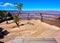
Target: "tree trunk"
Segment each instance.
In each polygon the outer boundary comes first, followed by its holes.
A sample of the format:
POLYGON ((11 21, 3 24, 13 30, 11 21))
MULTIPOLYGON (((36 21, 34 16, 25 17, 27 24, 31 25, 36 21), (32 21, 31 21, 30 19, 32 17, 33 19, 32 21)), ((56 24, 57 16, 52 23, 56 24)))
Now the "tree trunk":
POLYGON ((15 22, 18 27, 19 25, 19 23, 15 22))

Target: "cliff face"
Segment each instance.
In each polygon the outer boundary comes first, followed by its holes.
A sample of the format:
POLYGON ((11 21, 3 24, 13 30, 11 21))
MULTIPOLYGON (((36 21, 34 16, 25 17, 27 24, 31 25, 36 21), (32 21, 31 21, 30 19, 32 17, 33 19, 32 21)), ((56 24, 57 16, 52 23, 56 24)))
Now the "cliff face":
MULTIPOLYGON (((23 18, 21 17, 26 18, 27 18, 28 14, 30 18, 34 18, 38 16, 38 18, 40 18, 40 14, 41 12, 44 17, 42 18, 50 18, 59 17, 60 15, 60 11, 21 11, 20 16, 19 17, 23 18)), ((10 11, 7 12, 10 12, 11 14, 15 14, 13 13, 18 14, 18 11, 14 10, 10 11)))
MULTIPOLYGON (((35 16, 40 16, 40 14, 41 12, 44 17, 46 15, 49 16, 59 17, 60 15, 60 11, 21 11, 20 16, 23 15, 24 16, 29 14, 30 17, 35 16)), ((14 10, 10 10, 8 12, 12 13, 10 14, 15 14, 13 13, 18 14, 18 11, 14 10)))

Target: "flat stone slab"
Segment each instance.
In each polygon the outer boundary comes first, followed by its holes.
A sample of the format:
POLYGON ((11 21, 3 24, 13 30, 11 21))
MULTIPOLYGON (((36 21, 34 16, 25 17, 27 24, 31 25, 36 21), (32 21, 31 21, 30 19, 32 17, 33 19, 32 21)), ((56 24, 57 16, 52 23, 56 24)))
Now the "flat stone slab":
POLYGON ((25 39, 17 38, 15 39, 5 43, 10 43, 8 42, 12 43, 57 43, 55 39, 54 38, 48 39, 50 38, 44 39, 37 40, 29 39, 25 39))

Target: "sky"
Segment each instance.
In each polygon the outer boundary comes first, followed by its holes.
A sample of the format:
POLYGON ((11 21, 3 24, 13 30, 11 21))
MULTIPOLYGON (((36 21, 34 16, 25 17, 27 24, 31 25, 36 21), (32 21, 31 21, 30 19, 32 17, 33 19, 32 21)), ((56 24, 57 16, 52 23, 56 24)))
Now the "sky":
POLYGON ((23 5, 22 10, 59 10, 60 12, 60 0, 0 0, 0 10, 16 10, 16 7, 15 3, 22 3, 23 5))

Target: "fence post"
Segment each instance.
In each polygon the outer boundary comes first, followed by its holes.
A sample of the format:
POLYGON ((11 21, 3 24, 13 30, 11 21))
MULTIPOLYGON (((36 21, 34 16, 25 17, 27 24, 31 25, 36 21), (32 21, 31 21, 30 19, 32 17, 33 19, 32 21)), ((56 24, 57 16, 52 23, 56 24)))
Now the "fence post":
POLYGON ((41 19, 42 23, 43 22, 43 18, 42 13, 40 13, 41 19))

